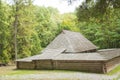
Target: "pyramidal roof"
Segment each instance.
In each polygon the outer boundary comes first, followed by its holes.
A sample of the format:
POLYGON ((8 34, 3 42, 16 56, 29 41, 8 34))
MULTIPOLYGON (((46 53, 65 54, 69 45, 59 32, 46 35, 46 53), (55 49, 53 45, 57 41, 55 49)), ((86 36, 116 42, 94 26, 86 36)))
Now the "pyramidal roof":
POLYGON ((78 32, 74 32, 66 30, 64 30, 49 44, 45 49, 45 50, 48 49, 56 49, 63 48, 67 50, 64 52, 82 52, 86 51, 95 50, 98 48, 81 34, 78 32))

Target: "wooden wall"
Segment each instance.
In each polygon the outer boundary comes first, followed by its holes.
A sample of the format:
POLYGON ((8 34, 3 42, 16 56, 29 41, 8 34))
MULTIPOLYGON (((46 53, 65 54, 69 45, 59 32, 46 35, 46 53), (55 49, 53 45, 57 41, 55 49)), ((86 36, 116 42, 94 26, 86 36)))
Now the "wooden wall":
POLYGON ((117 57, 107 61, 105 64, 107 65, 105 65, 106 67, 106 72, 109 72, 110 71, 120 64, 120 56, 118 57, 117 57))
POLYGON ((64 70, 76 70, 89 72, 102 73, 106 73, 110 71, 118 65, 120 64, 120 57, 119 57, 106 61, 83 61, 75 60, 77 61, 73 60, 49 60, 51 59, 45 60, 35 60, 31 62, 21 62, 17 61, 17 69, 54 69, 61 70, 59 69, 64 70))
POLYGON ((61 60, 57 60, 55 61, 54 62, 54 66, 55 64, 54 68, 56 69, 69 70, 76 70, 83 71, 92 72, 99 73, 103 73, 103 69, 102 62, 100 61, 72 61, 74 60, 68 61, 61 60))
POLYGON ((17 69, 34 69, 35 68, 35 64, 32 62, 23 62, 19 61, 21 62, 17 61, 17 69))
POLYGON ((38 69, 53 69, 53 64, 52 60, 36 60, 34 61, 35 65, 35 68, 38 69))

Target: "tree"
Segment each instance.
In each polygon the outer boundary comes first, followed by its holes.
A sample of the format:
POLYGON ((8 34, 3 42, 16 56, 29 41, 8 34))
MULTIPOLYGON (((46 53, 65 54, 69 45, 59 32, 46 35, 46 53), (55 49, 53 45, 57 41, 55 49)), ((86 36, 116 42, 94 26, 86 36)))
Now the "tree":
POLYGON ((120 26, 119 24, 120 16, 119 14, 120 10, 119 6, 114 6, 119 4, 120 3, 116 1, 118 0, 96 0, 95 2, 92 0, 87 1, 89 2, 84 2, 77 10, 77 15, 79 23, 79 25, 77 26, 79 26, 82 33, 87 36, 87 38, 91 40, 92 41, 101 48, 118 48, 120 47, 119 44, 120 37, 118 36, 120 35, 119 30, 120 32, 119 28, 120 26), (91 35, 93 36, 90 36, 91 35))
POLYGON ((43 48, 47 46, 54 38, 57 33, 58 28, 59 20, 57 17, 59 16, 58 11, 56 9, 49 7, 47 8, 43 7, 39 7, 37 5, 35 11, 36 9, 35 13, 37 22, 38 23, 36 27, 37 34, 39 35, 39 39, 41 40, 41 47, 43 48))
POLYGON ((108 7, 110 9, 114 8, 112 9, 119 9, 120 7, 120 2, 117 0, 86 0, 81 4, 83 5, 80 5, 77 9, 77 16, 79 21, 83 21, 91 19, 89 18, 92 17, 99 18, 103 17, 104 13, 105 15, 108 10, 108 7))
POLYGON ((10 46, 10 36, 11 38, 10 29, 10 19, 9 18, 10 14, 8 14, 10 10, 10 9, 6 3, 5 3, 1 0, 0 1, 0 61, 4 63, 8 63, 10 60, 11 55, 10 54, 11 49, 10 46))
POLYGON ((61 30, 66 29, 66 30, 79 31, 79 28, 75 25, 77 25, 77 18, 75 14, 71 13, 65 13, 67 14, 63 14, 61 15, 62 19, 61 24, 60 23, 61 30))
POLYGON ((39 41, 38 36, 35 30, 36 23, 35 21, 34 10, 34 6, 32 4, 32 0, 14 0, 14 5, 13 3, 14 9, 14 14, 15 12, 14 16, 15 14, 14 19, 14 38, 15 42, 14 44, 15 46, 14 51, 15 49, 15 54, 17 54, 19 55, 15 57, 18 58, 29 56, 35 54, 37 54, 41 47, 40 46, 40 39, 39 41), (34 41, 36 40, 36 42, 32 42, 34 41))

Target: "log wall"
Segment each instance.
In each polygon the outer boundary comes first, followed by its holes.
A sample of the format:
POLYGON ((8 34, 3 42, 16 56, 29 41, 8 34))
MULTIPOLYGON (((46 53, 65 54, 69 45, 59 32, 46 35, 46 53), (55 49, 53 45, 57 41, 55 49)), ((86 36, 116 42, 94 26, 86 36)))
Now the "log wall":
POLYGON ((34 61, 35 65, 35 68, 38 69, 53 69, 53 64, 52 60, 36 60, 34 61))
POLYGON ((55 60, 57 61, 54 61, 54 68, 56 69, 69 70, 76 70, 83 71, 92 72, 99 73, 103 73, 103 69, 102 62, 101 61, 97 62, 99 61, 95 62, 91 61, 63 61, 65 60, 61 61, 63 60, 59 61, 55 60))
POLYGON ((17 69, 34 69, 35 68, 35 64, 32 62, 23 62, 19 61, 21 62, 17 62, 17 69))
POLYGON ((31 62, 27 62, 17 61, 17 69, 50 69, 65 70, 76 70, 89 72, 102 73, 106 73, 110 71, 118 65, 120 64, 120 57, 119 57, 106 61, 83 61, 77 60, 79 61, 71 60, 35 60, 31 62))
POLYGON ((120 57, 115 57, 117 58, 114 58, 110 60, 109 60, 105 63, 106 65, 105 64, 106 68, 106 72, 108 72, 112 70, 117 66, 120 64, 120 57))

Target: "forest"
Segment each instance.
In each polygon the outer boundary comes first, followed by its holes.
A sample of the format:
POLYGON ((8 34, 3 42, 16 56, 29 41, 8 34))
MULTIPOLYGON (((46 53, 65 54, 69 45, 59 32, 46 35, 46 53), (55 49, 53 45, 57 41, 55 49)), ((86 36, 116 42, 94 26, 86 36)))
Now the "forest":
MULTIPOLYGON (((86 0, 78 7, 76 9, 73 13, 68 13, 60 14, 60 13, 56 8, 40 6, 34 5, 33 2, 35 0, 11 0, 11 4, 6 2, 5 0, 0 0, 0 62, 7 63, 8 63, 17 59, 26 57, 31 56, 36 54, 40 54, 40 51, 46 47, 61 31, 65 29, 66 30, 76 31, 82 33, 82 34, 96 45, 98 46, 98 49, 115 48, 120 48, 120 1, 118 0, 86 0)), ((74 0, 68 0, 68 4, 69 2, 71 5, 74 0)))

